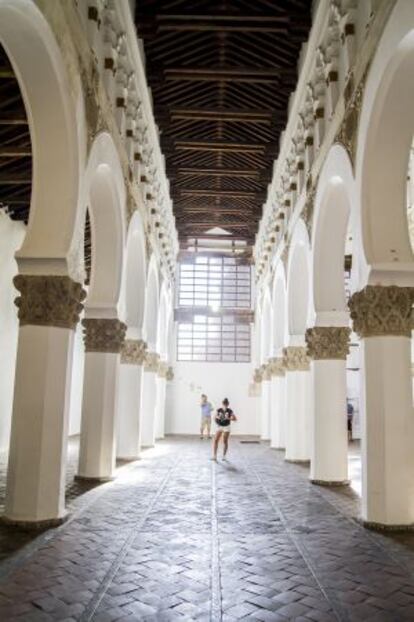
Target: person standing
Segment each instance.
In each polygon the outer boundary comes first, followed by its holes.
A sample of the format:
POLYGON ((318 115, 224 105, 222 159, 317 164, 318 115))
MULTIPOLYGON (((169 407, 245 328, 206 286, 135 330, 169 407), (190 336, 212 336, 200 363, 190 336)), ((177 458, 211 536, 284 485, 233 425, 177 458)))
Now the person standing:
POLYGON ((217 426, 213 446, 213 460, 217 462, 217 454, 220 438, 223 437, 223 459, 225 462, 228 449, 229 438, 231 429, 231 423, 238 420, 229 405, 229 400, 225 397, 222 403, 222 407, 217 410, 215 421, 217 426))
POLYGON ((211 414, 214 409, 213 408, 210 402, 208 402, 207 395, 203 394, 201 396, 201 416, 200 435, 200 439, 204 439, 204 430, 207 429, 207 434, 208 438, 211 438, 211 414))
POLYGON ((348 441, 352 441, 353 431, 353 424, 354 408, 352 404, 348 399, 347 401, 347 423, 348 437, 348 441))

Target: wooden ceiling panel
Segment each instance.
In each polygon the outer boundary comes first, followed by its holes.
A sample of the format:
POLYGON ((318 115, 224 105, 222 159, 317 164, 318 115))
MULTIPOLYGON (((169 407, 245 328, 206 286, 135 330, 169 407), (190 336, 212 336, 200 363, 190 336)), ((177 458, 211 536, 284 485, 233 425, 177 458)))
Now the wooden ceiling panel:
POLYGON ((136 5, 136 23, 138 35, 143 39, 146 56, 147 77, 153 92, 154 112, 161 131, 161 147, 166 157, 167 173, 171 182, 171 191, 180 239, 202 235, 209 228, 226 225, 231 233, 251 243, 260 216, 278 149, 280 134, 286 124, 288 101, 297 81, 297 66, 301 45, 308 37, 311 23, 311 0, 209 0, 140 0, 136 5))

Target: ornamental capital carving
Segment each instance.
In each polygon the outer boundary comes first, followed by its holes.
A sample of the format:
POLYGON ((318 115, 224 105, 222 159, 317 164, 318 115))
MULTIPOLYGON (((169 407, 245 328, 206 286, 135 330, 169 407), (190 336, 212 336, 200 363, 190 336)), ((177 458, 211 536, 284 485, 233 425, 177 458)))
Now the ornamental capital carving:
POLYGON ((348 303, 350 310, 354 331, 361 337, 384 336, 411 336, 412 316, 412 307, 414 300, 414 288, 393 286, 374 286, 368 285, 362 290, 353 294, 348 303))
POLYGON ((263 381, 270 381, 271 379, 271 367, 269 362, 267 363, 262 365, 260 369, 261 371, 262 382, 263 381))
POLYGON ((174 378, 174 371, 172 366, 169 366, 167 371, 166 378, 167 381, 172 381, 174 378))
POLYGON ((169 367, 167 362, 160 360, 158 364, 158 371, 157 369, 158 377, 161 378, 166 378, 167 376, 168 371, 169 367))
POLYGON ((347 327, 315 327, 307 329, 305 336, 307 347, 307 353, 310 358, 314 360, 345 360, 349 352, 349 343, 350 329, 347 327))
POLYGON ((289 346, 284 348, 283 349, 284 359, 284 363, 286 371, 305 371, 309 370, 310 360, 307 355, 306 346, 289 346))
POLYGON ((158 371, 159 359, 160 358, 158 353, 147 351, 145 355, 144 366, 144 371, 149 372, 157 373, 158 371))
POLYGON ((121 354, 121 363, 123 364, 142 365, 144 362, 147 345, 145 341, 141 340, 136 340, 126 339, 122 347, 121 354))
POLYGON ((262 381, 262 372, 261 368, 256 368, 254 371, 253 377, 253 381, 258 384, 260 384, 262 381))
POLYGON ((15 275, 13 282, 20 295, 14 300, 18 310, 18 316, 21 326, 28 325, 51 326, 62 328, 74 329, 79 321, 79 316, 83 308, 82 302, 86 295, 81 284, 74 281, 69 276, 41 275, 15 275))
POLYGON ((274 357, 269 360, 271 376, 273 377, 278 376, 280 377, 285 375, 285 361, 283 357, 274 357))
POLYGON ((81 320, 84 330, 85 352, 91 352, 114 353, 120 353, 124 343, 127 326, 118 319, 89 318, 81 320))

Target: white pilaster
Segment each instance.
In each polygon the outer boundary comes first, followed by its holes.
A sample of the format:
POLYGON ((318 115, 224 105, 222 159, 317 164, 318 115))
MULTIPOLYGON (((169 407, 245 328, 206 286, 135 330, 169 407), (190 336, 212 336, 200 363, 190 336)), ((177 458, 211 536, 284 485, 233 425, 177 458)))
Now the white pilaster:
POLYGON ((271 426, 271 447, 277 449, 284 449, 286 444, 286 391, 286 379, 285 374, 281 374, 272 377, 271 386, 272 415, 271 426))

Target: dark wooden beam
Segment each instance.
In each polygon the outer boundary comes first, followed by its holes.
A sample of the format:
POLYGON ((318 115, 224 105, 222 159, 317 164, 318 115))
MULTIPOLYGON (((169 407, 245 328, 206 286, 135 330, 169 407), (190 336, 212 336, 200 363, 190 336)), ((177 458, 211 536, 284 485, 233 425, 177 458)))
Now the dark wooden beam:
POLYGON ((11 185, 27 185, 32 183, 32 179, 30 171, 26 173, 11 173, 13 172, 8 173, 6 172, 0 173, 0 186, 11 185))
POLYGON ((160 111, 161 116, 169 115, 171 119, 178 120, 182 120, 231 121, 235 122, 239 121, 257 123, 271 124, 274 113, 272 110, 223 109, 218 107, 213 109, 172 108, 171 110, 160 111))
POLYGON ((15 75, 13 71, 10 67, 6 67, 0 66, 0 79, 6 79, 15 78, 15 75))
POLYGON ((267 171, 248 169, 233 169, 211 168, 193 168, 190 167, 186 168, 168 169, 168 176, 171 178, 175 178, 178 176, 223 177, 229 177, 246 178, 258 180, 260 179, 269 178, 267 171))
POLYGON ((254 199, 261 200, 266 198, 266 193, 261 192, 249 191, 223 190, 188 189, 180 188, 177 191, 177 196, 207 196, 211 197, 228 198, 250 198, 254 199))
POLYGON ((0 126, 17 125, 28 125, 28 121, 25 115, 21 113, 22 114, 16 113, 10 113, 0 112, 0 126))
POLYGON ((5 147, 0 146, 0 158, 23 157, 30 157, 32 154, 30 147, 23 147, 15 146, 17 147, 9 146, 3 146, 5 147))
POLYGON ((151 82, 172 81, 204 81, 245 82, 266 83, 273 82, 277 82, 284 77, 289 77, 291 78, 296 76, 296 69, 293 67, 285 69, 246 67, 227 67, 213 68, 189 67, 166 67, 161 70, 157 69, 149 70, 149 74, 151 77, 151 82))
POLYGON ((166 145, 168 152, 168 147, 174 147, 178 150, 199 151, 211 151, 234 152, 241 152, 245 153, 250 152, 262 152, 267 149, 268 144, 242 143, 208 141, 184 141, 178 140, 166 145))

